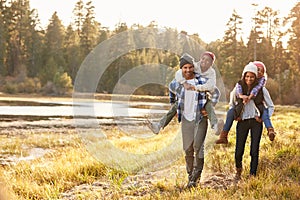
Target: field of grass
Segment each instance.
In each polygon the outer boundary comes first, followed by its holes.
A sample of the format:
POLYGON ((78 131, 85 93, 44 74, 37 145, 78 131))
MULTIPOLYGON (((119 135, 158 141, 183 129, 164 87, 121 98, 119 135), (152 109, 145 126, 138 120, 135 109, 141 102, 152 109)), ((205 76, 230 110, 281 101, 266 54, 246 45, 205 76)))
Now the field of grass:
MULTIPOLYGON (((5 199, 212 199, 217 200, 222 199, 270 199, 274 200, 285 199, 295 200, 300 198, 300 140, 298 136, 300 129, 300 108, 289 106, 277 106, 272 120, 277 135, 274 142, 269 141, 264 130, 260 148, 260 161, 257 177, 248 178, 250 157, 248 144, 246 149, 243 162, 245 167, 242 176, 242 180, 218 189, 207 186, 201 181, 200 186, 192 190, 186 190, 182 189, 186 182, 185 165, 183 155, 180 150, 180 158, 163 169, 157 168, 156 176, 159 172, 159 178, 153 178, 149 172, 135 174, 134 170, 129 172, 107 166, 100 162, 88 152, 86 144, 75 130, 61 133, 53 133, 49 130, 42 133, 35 133, 0 135, 0 157, 17 157, 30 155, 30 149, 37 148, 50 150, 44 156, 30 160, 21 160, 0 166, 0 200, 5 199), (134 179, 134 184, 124 187, 129 178, 134 179), (62 195, 67 193, 71 195, 62 195)), ((106 129, 107 135, 114 135, 109 138, 116 147, 132 153, 148 154, 167 145, 172 140, 179 126, 175 120, 173 126, 169 126, 160 134, 151 138, 146 142, 142 140, 123 140, 127 136, 114 127, 106 129)), ((204 174, 222 174, 229 177, 234 175, 235 171, 234 167, 235 127, 232 127, 229 137, 229 145, 214 145, 207 154, 204 174)), ((159 155, 157 160, 166 159, 174 154, 159 155)), ((101 151, 105 146, 100 143, 96 151, 101 151)), ((152 157, 149 165, 156 164, 152 157)))

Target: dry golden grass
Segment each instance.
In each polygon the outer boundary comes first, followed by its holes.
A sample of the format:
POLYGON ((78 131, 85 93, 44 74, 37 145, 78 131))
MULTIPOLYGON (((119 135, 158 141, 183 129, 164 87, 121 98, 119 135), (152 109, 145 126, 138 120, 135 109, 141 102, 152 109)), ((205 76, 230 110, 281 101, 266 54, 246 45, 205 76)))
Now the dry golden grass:
MULTIPOLYGON (((150 177, 142 176, 152 183, 151 187, 146 183, 124 189, 122 185, 126 177, 135 175, 124 171, 116 170, 99 162, 87 151, 87 147, 76 132, 72 131, 62 134, 47 132, 38 134, 34 133, 22 135, 1 136, 0 143, 1 155, 27 156, 31 148, 52 149, 45 155, 37 159, 21 161, 14 164, 0 166, 0 176, 7 189, 0 188, 0 192, 5 193, 13 199, 61 199, 61 194, 81 184, 89 185, 100 180, 109 184, 109 197, 103 197, 103 193, 95 190, 78 192, 75 199, 123 199, 131 197, 142 199, 246 199, 300 199, 300 165, 300 140, 298 136, 300 120, 300 108, 284 106, 277 106, 272 121, 277 133, 275 141, 271 143, 267 138, 265 129, 261 142, 260 159, 258 176, 249 180, 248 175, 250 158, 249 153, 249 144, 245 150, 243 180, 237 184, 233 184, 226 189, 215 189, 203 186, 190 191, 181 189, 186 182, 186 175, 184 169, 184 160, 181 153, 180 159, 172 163, 168 170, 161 171, 160 175, 161 179, 155 182, 150 177), (11 190, 14 194, 7 192, 11 190)), ((166 146, 177 133, 178 125, 175 120, 172 126, 167 127, 160 135, 151 138, 146 142, 142 140, 123 140, 126 135, 119 133, 117 129, 111 129, 106 133, 113 132, 114 137, 110 138, 115 146, 131 153, 150 154, 160 148, 166 146)), ((206 156, 205 172, 220 173, 230 176, 234 175, 234 157, 235 127, 232 127, 229 137, 230 144, 214 146, 206 156)), ((165 158, 171 154, 161 156, 165 158)), ((149 165, 154 164, 149 161, 149 165)))

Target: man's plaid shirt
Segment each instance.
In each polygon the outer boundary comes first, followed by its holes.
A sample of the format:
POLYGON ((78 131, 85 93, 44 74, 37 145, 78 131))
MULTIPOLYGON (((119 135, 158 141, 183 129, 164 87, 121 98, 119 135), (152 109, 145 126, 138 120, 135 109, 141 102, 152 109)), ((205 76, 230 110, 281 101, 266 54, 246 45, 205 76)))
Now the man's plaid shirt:
MULTIPOLYGON (((170 102, 173 103, 177 100, 174 98, 177 98, 178 102, 177 115, 178 113, 178 121, 181 122, 182 115, 184 107, 184 104, 185 90, 182 84, 178 83, 175 79, 169 84, 170 96, 170 102)), ((196 115, 196 122, 200 121, 202 117, 200 110, 205 106, 208 97, 206 92, 197 92, 195 96, 195 101, 199 102, 195 105, 194 111, 196 115)), ((208 79, 206 78, 201 77, 199 74, 195 74, 195 79, 197 80, 196 85, 201 84, 205 84, 208 79)), ((215 94, 214 92, 211 96, 211 101, 214 102, 218 102, 220 95, 220 91, 216 88, 217 90, 215 94)))

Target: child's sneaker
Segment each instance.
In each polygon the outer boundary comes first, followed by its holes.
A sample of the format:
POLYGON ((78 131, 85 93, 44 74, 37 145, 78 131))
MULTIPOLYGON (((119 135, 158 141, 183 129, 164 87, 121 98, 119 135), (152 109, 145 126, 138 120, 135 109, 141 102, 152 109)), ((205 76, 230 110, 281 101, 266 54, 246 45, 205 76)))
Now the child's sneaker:
POLYGON ((161 128, 159 123, 157 122, 151 122, 151 121, 147 119, 147 124, 146 122, 147 125, 151 130, 154 134, 158 134, 161 128))
POLYGON ((218 120, 218 123, 213 125, 212 128, 212 130, 213 134, 218 135, 216 136, 220 135, 220 134, 222 130, 224 125, 224 121, 221 119, 222 120, 218 120))

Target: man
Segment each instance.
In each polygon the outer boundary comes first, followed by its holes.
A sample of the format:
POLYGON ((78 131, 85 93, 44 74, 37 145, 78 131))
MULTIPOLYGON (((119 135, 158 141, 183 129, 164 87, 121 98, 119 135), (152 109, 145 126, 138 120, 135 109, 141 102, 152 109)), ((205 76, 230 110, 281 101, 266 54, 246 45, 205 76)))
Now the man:
MULTIPOLYGON (((202 78, 208 79, 204 84, 198 85, 195 87, 187 83, 182 73, 182 69, 178 70, 175 75, 175 80, 183 85, 186 89, 197 90, 200 92, 209 92, 210 96, 209 100, 205 105, 201 111, 203 115, 207 115, 210 122, 212 131, 215 135, 219 135, 222 128, 224 124, 223 120, 218 120, 215 112, 214 107, 219 100, 220 96, 220 92, 216 85, 216 75, 215 71, 212 66, 213 66, 215 59, 215 55, 211 52, 207 51, 202 53, 200 57, 200 62, 195 62, 193 58, 188 54, 184 52, 183 57, 191 57, 193 60, 194 72, 200 74, 202 78)), ((147 121, 147 124, 154 134, 159 134, 160 130, 167 126, 176 114, 177 104, 176 100, 171 98, 171 107, 167 114, 162 117, 158 122, 153 122, 147 121)))
MULTIPOLYGON (((181 127, 183 143, 183 147, 185 154, 186 168, 188 175, 188 181, 187 188, 196 187, 197 183, 201 176, 202 171, 204 166, 204 143, 208 126, 207 117, 201 114, 201 110, 204 106, 207 100, 205 92, 200 92, 196 90, 186 89, 183 85, 179 83, 175 79, 169 84, 171 102, 174 101, 175 94, 178 100, 178 106, 177 111, 178 121, 181 122, 181 127)), ((199 85, 205 84, 207 80, 198 74, 194 72, 194 66, 193 59, 189 54, 184 54, 180 59, 180 68, 182 69, 182 73, 187 83, 195 87, 199 85)))

